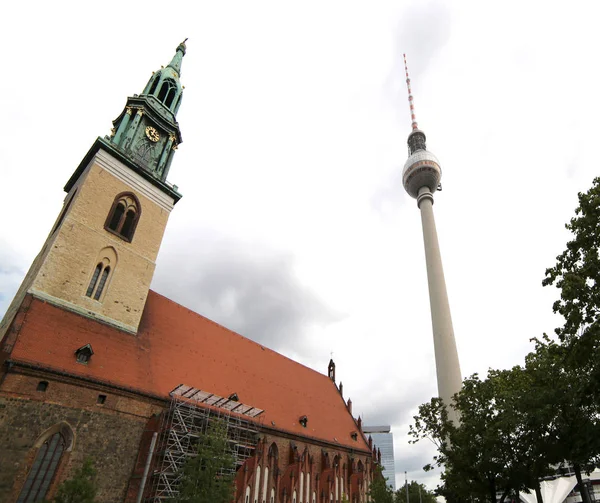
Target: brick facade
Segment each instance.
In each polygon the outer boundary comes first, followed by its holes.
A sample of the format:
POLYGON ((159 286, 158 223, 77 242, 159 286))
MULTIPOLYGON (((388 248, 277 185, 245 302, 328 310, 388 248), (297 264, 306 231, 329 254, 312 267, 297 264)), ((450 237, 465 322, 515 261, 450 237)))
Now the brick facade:
POLYGON ((70 477, 74 469, 80 466, 86 457, 91 458, 98 473, 98 501, 109 503, 123 502, 137 456, 141 437, 150 416, 160 412, 161 406, 134 397, 116 394, 111 390, 101 386, 90 388, 79 383, 60 381, 45 373, 34 373, 28 374, 11 372, 6 375, 0 387, 0 501, 10 503, 16 500, 35 457, 40 438, 52 427, 64 423, 73 431, 72 446, 62 457, 48 496, 52 495, 60 481, 70 477), (48 382, 46 392, 35 391, 40 381, 48 382), (99 394, 107 397, 102 405, 98 403, 99 394))
MULTIPOLYGON (((152 432, 158 430, 166 402, 117 390, 98 384, 83 383, 71 378, 33 369, 14 369, 4 375, 0 387, 0 501, 10 503, 16 500, 45 434, 56 425, 68 425, 73 437, 71 447, 63 455, 47 496, 51 497, 60 483, 71 476, 74 470, 89 456, 97 472, 98 493, 96 501, 104 503, 135 502, 143 470, 147 459, 152 432), (49 383, 45 391, 37 391, 41 381, 49 383)), ((264 428, 254 454, 238 472, 236 478, 236 503, 271 503, 295 503, 307 503, 341 502, 343 494, 349 501, 358 503, 366 501, 367 485, 372 476, 374 457, 366 453, 332 445, 264 428)), ((151 476, 147 482, 145 495, 151 495, 151 476)))

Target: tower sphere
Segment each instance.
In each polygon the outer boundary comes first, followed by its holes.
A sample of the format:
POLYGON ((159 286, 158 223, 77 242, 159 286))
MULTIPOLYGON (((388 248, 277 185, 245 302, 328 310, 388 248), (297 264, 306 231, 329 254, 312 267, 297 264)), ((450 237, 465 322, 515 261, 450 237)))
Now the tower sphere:
POLYGON ((419 190, 426 185, 432 193, 437 189, 441 179, 441 170, 438 159, 430 152, 426 150, 417 150, 408 157, 403 170, 403 185, 408 194, 414 198, 417 198, 419 190))

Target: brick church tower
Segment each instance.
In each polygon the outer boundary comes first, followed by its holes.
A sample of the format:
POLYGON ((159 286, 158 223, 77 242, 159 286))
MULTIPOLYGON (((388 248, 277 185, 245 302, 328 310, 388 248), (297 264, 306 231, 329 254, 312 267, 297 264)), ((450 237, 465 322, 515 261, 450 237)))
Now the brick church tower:
POLYGON ((137 332, 155 267, 155 263, 170 212, 181 196, 166 179, 174 154, 182 139, 176 115, 182 100, 183 87, 180 82, 181 66, 187 47, 182 42, 168 66, 154 73, 141 94, 129 97, 125 108, 115 121, 111 136, 97 139, 65 186, 66 196, 63 207, 40 253, 36 258, 21 288, 0 327, 0 341, 26 293, 50 303, 99 320, 131 333, 137 332))

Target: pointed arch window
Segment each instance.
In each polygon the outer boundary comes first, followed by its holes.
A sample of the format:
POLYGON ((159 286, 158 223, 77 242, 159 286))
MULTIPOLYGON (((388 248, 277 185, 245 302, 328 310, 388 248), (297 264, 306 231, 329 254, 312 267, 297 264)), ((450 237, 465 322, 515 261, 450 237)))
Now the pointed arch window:
POLYGON ((155 77, 153 82, 149 91, 149 94, 154 94, 154 93, 156 90, 159 80, 160 73, 159 75, 158 73, 155 77))
POLYGON ((139 201, 135 195, 131 193, 120 193, 115 199, 106 220, 105 226, 105 230, 120 237, 126 241, 131 242, 133 238, 141 213, 141 207, 139 201))
POLYGON ((58 431, 45 440, 45 441, 40 447, 16 503, 33 503, 44 499, 52 481, 61 457, 67 446, 67 442, 65 437, 61 431, 58 431))
POLYGON ((170 108, 177 92, 177 85, 173 80, 169 79, 165 79, 162 85, 158 95, 158 99, 165 104, 165 106, 170 108))
POLYGON ((96 265, 92 273, 85 295, 97 301, 102 301, 106 291, 108 283, 117 261, 116 251, 111 247, 102 249, 98 257, 96 265))

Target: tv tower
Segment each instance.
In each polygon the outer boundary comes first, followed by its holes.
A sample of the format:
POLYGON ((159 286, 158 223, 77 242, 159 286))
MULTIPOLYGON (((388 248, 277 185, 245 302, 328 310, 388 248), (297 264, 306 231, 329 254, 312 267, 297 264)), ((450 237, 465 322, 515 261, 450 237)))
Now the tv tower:
MULTIPOLYGON (((439 187, 442 174, 438 159, 426 149, 426 137, 423 131, 419 130, 415 115, 413 99, 406 61, 405 53, 404 59, 412 126, 412 130, 408 138, 409 155, 403 170, 403 185, 408 194, 416 199, 421 214, 429 292, 435 356, 438 388, 438 394, 446 406, 452 403, 452 396, 461 389, 462 379, 443 270, 433 210, 433 194, 439 187)), ((451 406, 448 410, 449 418, 453 421, 459 420, 456 412, 451 406)))

